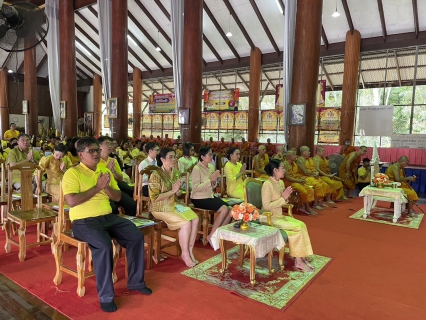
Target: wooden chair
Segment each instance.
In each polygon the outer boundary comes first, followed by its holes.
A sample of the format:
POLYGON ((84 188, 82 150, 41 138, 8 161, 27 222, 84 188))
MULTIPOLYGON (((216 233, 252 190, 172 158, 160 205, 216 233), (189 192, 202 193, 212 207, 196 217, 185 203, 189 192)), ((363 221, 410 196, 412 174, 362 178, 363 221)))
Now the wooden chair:
MULTIPOLYGON (((261 191, 263 183, 256 179, 251 178, 247 178, 244 182, 244 202, 250 203, 256 207, 261 211, 262 205, 262 200, 261 191)), ((284 270, 284 262, 285 246, 279 250, 279 263, 281 270, 284 270)), ((272 227, 272 222, 271 220, 272 216, 272 212, 263 212, 261 213, 267 217, 267 225, 272 227)), ((287 204, 283 206, 288 209, 288 213, 292 218, 292 212, 293 204, 287 204)), ((280 230, 281 235, 282 234, 284 239, 287 244, 288 242, 288 237, 284 230, 280 230)))
POLYGON ((221 197, 227 197, 226 186, 226 180, 225 173, 224 169, 226 164, 221 167, 220 188, 220 191, 221 197))
POLYGON ((1 187, 0 194, 0 202, 1 210, 0 208, 1 213, 0 220, 0 225, 3 226, 4 222, 4 218, 7 211, 8 198, 6 195, 6 168, 4 160, 0 160, 0 171, 1 169, 0 176, 0 189, 1 187))
MULTIPOLYGON (((82 298, 85 294, 85 278, 92 276, 94 274, 91 256, 91 252, 88 246, 88 243, 78 239, 73 234, 69 224, 65 223, 67 219, 65 212, 65 204, 62 186, 62 181, 60 185, 59 206, 57 226, 53 227, 56 233, 56 241, 53 247, 53 252, 56 265, 56 273, 53 281, 55 285, 60 285, 62 281, 62 271, 78 278, 77 291, 77 295, 82 298), (70 245, 77 248, 76 259, 76 269, 73 269, 63 264, 63 245, 70 245), (88 270, 86 273, 86 259, 87 257, 88 270)), ((118 255, 119 247, 115 240, 113 240, 114 257, 113 258, 113 272, 112 276, 114 284, 117 280, 117 276, 115 272, 118 255)))
POLYGON ((41 194, 37 195, 37 203, 34 209, 34 203, 32 177, 33 171, 37 170, 38 177, 41 179, 41 168, 34 163, 24 162, 8 168, 8 180, 10 185, 8 192, 8 210, 5 223, 6 239, 5 249, 8 254, 11 249, 11 244, 19 246, 19 259, 22 263, 25 260, 27 247, 37 246, 45 244, 50 244, 53 238, 46 233, 41 231, 42 226, 47 222, 55 222, 57 215, 55 211, 46 209, 42 207, 42 201, 41 194), (21 194, 20 205, 19 209, 13 210, 13 203, 12 172, 16 170, 20 171, 21 194), (32 225, 37 224, 37 243, 26 244, 26 236, 25 234, 27 225, 32 225), (19 241, 14 241, 11 236, 11 227, 14 223, 20 226, 18 231, 19 241), (41 241, 42 237, 47 240, 41 241))
POLYGON ((142 191, 143 177, 144 174, 148 175, 148 180, 153 171, 154 172, 159 169, 157 166, 151 165, 149 166, 148 166, 138 174, 135 178, 138 181, 135 184, 134 200, 137 202, 137 216, 140 216, 144 207, 144 202, 148 208, 149 206, 150 200, 149 196, 144 196, 142 191))

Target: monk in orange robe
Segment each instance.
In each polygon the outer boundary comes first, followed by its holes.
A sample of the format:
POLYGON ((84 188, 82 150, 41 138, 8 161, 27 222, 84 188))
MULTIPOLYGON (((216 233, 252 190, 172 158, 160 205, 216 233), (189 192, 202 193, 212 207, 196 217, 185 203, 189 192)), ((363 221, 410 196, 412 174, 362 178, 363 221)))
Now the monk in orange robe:
POLYGON ((332 175, 330 169, 329 165, 329 161, 324 156, 325 151, 323 147, 317 147, 317 152, 313 159, 315 166, 316 171, 319 172, 321 179, 328 184, 331 190, 331 194, 334 195, 336 200, 342 199, 347 200, 346 196, 344 194, 344 190, 343 185, 339 178, 332 175))
POLYGON ((238 148, 238 144, 236 143, 234 138, 231 138, 231 142, 230 143, 229 148, 238 148))
POLYGON ((313 160, 310 156, 310 149, 306 146, 302 146, 300 149, 301 156, 296 161, 301 176, 305 178, 306 183, 314 188, 314 196, 315 198, 313 207, 318 210, 324 209, 320 206, 328 206, 322 203, 322 199, 325 198, 329 203, 334 204, 331 200, 331 190, 327 183, 326 183, 319 177, 319 173, 315 169, 315 165, 313 160))
POLYGON ((254 177, 256 178, 260 178, 266 180, 269 178, 264 169, 265 167, 269 162, 269 158, 267 154, 266 153, 266 148, 264 145, 260 145, 258 149, 259 153, 254 157, 253 158, 253 167, 254 177))
POLYGON ((266 151, 267 155, 271 158, 275 153, 275 145, 271 143, 271 141, 268 137, 267 142, 267 143, 265 147, 266 147, 266 151))
POLYGON ((165 134, 164 142, 163 143, 162 148, 170 148, 172 144, 172 142, 170 138, 169 139, 168 134, 165 134))
POLYGON ((259 143, 259 139, 255 139, 255 141, 252 147, 251 152, 252 157, 253 157, 258 153, 258 149, 261 144, 259 143))
POLYGON ((242 138, 242 142, 240 146, 240 151, 242 155, 247 155, 245 156, 249 155, 250 151, 250 143, 245 140, 245 138, 242 138))
POLYGON ((342 181, 345 188, 350 192, 350 190, 354 190, 357 183, 357 170, 362 158, 367 152, 367 146, 361 146, 359 150, 352 152, 346 156, 344 160, 341 164, 339 168, 339 177, 342 181))
POLYGON ((225 141, 223 137, 222 137, 218 148, 217 149, 217 153, 219 153, 223 155, 227 152, 228 147, 228 143, 226 142, 225 141))
POLYGON ((408 204, 408 214, 410 215, 413 213, 415 213, 413 209, 413 203, 417 202, 419 199, 417 194, 414 190, 409 184, 408 182, 416 180, 417 176, 411 176, 407 177, 405 173, 404 168, 409 164, 409 160, 407 156, 401 156, 397 162, 388 167, 386 173, 391 181, 402 183, 399 188, 403 189, 409 201, 408 204))
POLYGON ((284 178, 284 183, 286 187, 290 186, 298 193, 299 203, 301 206, 299 210, 307 214, 315 215, 317 213, 309 207, 309 203, 314 201, 314 189, 306 184, 305 179, 300 175, 298 171, 298 167, 296 163, 296 155, 295 151, 289 150, 286 154, 286 160, 283 164, 286 171, 284 178))

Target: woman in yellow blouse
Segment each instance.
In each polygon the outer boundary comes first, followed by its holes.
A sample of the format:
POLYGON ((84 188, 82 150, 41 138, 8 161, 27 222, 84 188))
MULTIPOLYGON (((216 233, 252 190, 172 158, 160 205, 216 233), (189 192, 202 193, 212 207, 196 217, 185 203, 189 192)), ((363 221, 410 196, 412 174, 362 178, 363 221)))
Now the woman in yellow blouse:
MULTIPOLYGON (((45 171, 47 175, 46 186, 46 192, 52 196, 54 202, 59 202, 59 184, 65 172, 68 168, 72 166, 70 159, 66 156, 67 152, 66 146, 62 144, 58 144, 55 148, 53 154, 46 157, 42 157, 38 165, 45 171)), ((42 191, 41 181, 39 181, 36 173, 35 172, 37 188, 35 193, 38 194, 42 191)))
POLYGON ((151 202, 152 213, 154 217, 165 222, 170 230, 174 230, 179 229, 179 242, 182 252, 181 256, 183 260, 188 267, 194 267, 198 262, 193 255, 193 249, 198 230, 198 217, 185 203, 178 203, 177 197, 180 193, 180 186, 181 184, 179 171, 175 169, 176 159, 176 154, 174 150, 170 148, 163 148, 160 152, 157 158, 157 162, 160 168, 152 173, 149 180, 149 194, 151 202))
MULTIPOLYGON (((187 142, 184 146, 183 157, 179 158, 178 163, 178 168, 181 175, 187 172, 193 168, 197 163, 197 159, 194 155, 194 145, 191 143, 187 142)), ((182 185, 182 189, 186 191, 186 176, 182 176, 181 179, 182 185)), ((189 185, 190 183, 189 190, 193 189, 192 188, 192 182, 190 178, 189 185)))
POLYGON ((257 155, 253 157, 253 163, 254 177, 257 178, 265 179, 265 180, 269 178, 264 169, 265 167, 269 162, 269 158, 267 154, 266 153, 266 148, 263 144, 258 147, 258 153, 257 155))
MULTIPOLYGON (((277 160, 273 160, 265 166, 265 170, 269 177, 264 183, 262 187, 262 199, 263 211, 272 212, 272 225, 287 232, 290 251, 290 255, 295 258, 295 267, 300 270, 309 272, 314 271, 314 267, 309 263, 306 257, 313 255, 313 252, 308 232, 305 223, 290 216, 284 216, 282 213, 282 205, 286 204, 292 191, 292 187, 285 188, 282 179, 284 177, 285 171, 283 164, 277 160)), ((260 219, 261 223, 266 223, 266 217, 261 214, 260 219)))
POLYGON ((213 224, 211 232, 207 237, 207 239, 210 243, 211 237, 218 227, 229 224, 231 219, 230 212, 231 210, 223 200, 218 197, 214 196, 213 191, 217 184, 217 179, 221 173, 217 170, 215 171, 212 164, 212 149, 208 146, 204 147, 201 147, 199 151, 198 164, 193 167, 192 174, 192 185, 191 200, 194 205, 194 207, 206 210, 211 210, 218 213, 213 224))
POLYGON ((229 161, 225 164, 224 171, 226 179, 226 191, 228 196, 233 198, 244 199, 244 189, 243 185, 246 178, 246 173, 245 175, 246 168, 246 164, 240 164, 240 150, 237 148, 230 148, 227 152, 229 161))

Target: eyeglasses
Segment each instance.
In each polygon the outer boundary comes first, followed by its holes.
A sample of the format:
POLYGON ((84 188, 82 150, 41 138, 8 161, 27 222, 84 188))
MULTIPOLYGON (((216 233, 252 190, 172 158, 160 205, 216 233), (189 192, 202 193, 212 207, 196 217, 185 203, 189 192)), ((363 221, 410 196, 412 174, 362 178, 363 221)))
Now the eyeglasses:
POLYGON ((86 152, 91 154, 98 153, 98 155, 101 151, 102 150, 98 148, 96 149, 91 149, 83 150, 83 152, 86 152))

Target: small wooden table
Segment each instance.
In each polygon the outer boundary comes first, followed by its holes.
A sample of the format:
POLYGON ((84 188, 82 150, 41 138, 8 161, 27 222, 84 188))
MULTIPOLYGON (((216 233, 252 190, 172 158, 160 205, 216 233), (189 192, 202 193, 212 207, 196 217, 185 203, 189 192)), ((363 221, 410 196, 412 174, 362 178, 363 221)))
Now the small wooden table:
POLYGON ((268 268, 270 273, 275 272, 272 268, 272 256, 274 248, 278 249, 278 250, 285 246, 284 240, 278 228, 256 224, 252 224, 249 230, 245 231, 234 227, 234 223, 220 227, 219 227, 212 236, 211 240, 214 250, 217 250, 220 246, 222 258, 222 267, 219 272, 223 274, 227 267, 227 262, 226 247, 224 241, 230 241, 240 245, 239 265, 242 265, 244 258, 244 245, 248 246, 250 250, 250 281, 251 285, 256 285, 255 274, 256 258, 260 258, 268 254, 268 268))
POLYGON ((408 201, 403 190, 400 188, 380 188, 368 186, 361 191, 359 195, 364 197, 364 213, 363 217, 366 218, 370 215, 374 200, 379 200, 383 201, 394 202, 394 210, 393 223, 396 223, 401 216, 402 205, 405 207, 405 203, 408 203, 408 201))

